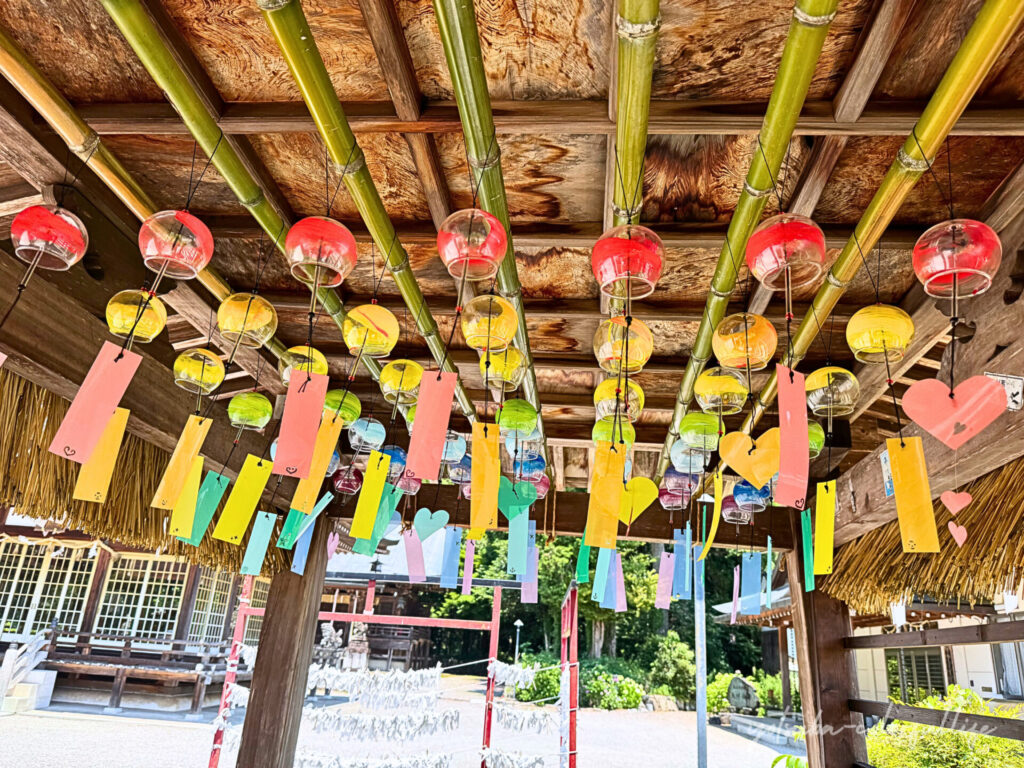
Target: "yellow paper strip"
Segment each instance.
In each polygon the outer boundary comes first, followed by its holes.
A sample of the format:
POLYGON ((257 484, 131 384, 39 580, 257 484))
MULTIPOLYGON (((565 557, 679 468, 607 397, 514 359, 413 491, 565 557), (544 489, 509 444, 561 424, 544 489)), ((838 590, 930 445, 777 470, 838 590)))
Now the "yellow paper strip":
POLYGON ((197 456, 193 459, 191 467, 181 492, 172 510, 169 532, 172 535, 187 538, 191 537, 198 499, 199 489, 201 484, 204 461, 203 456, 197 456))
POLYGON ((896 506, 904 552, 911 553, 939 553, 939 542, 921 437, 887 439, 896 506))
POLYGON ((73 498, 77 500, 102 503, 106 501, 112 474, 121 446, 130 410, 123 408, 116 408, 89 460, 81 466, 73 493, 73 498))
POLYGON ((609 441, 601 441, 596 444, 595 458, 589 498, 587 520, 584 536, 584 545, 606 549, 613 549, 616 545, 618 530, 619 515, 624 488, 624 467, 626 452, 623 446, 615 446, 609 441))
POLYGON ((836 503, 836 481, 818 482, 815 504, 814 555, 814 575, 827 575, 832 573, 833 569, 834 538, 836 503))
POLYGON ((720 469, 713 474, 714 484, 714 504, 711 528, 706 541, 698 558, 698 561, 704 560, 711 548, 716 536, 721 517, 721 512, 723 501, 723 477, 720 469))
POLYGON ((311 513, 317 501, 331 457, 338 442, 344 422, 343 418, 332 413, 325 413, 319 426, 308 475, 299 481, 290 507, 306 514, 311 513))
POLYGON ((195 415, 190 415, 176 446, 153 499, 151 506, 160 509, 172 509, 181 493, 195 458, 199 453, 212 424, 212 418, 205 418, 195 415))
POLYGON ((353 538, 364 539, 371 539, 390 464, 390 456, 373 450, 369 457, 363 479, 362 485, 350 529, 350 534, 353 538))
POLYGON ((273 461, 249 454, 246 459, 230 494, 212 535, 216 539, 237 545, 243 538, 256 509, 257 505, 269 479, 273 465, 273 461))
POLYGON ((485 424, 478 420, 473 425, 472 442, 470 510, 470 529, 493 529, 497 527, 498 517, 498 495, 501 469, 499 431, 497 424, 485 424))
POLYGON ((485 529, 470 528, 467 533, 467 540, 478 540, 482 539, 485 532, 485 529))

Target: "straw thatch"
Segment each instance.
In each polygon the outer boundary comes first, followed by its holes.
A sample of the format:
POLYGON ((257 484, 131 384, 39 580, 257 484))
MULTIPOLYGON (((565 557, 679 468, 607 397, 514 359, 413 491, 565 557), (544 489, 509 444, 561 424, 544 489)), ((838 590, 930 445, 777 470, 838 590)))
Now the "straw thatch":
POLYGON ((937 554, 904 554, 902 549, 898 523, 894 522, 877 529, 841 548, 836 554, 833 573, 819 585, 826 593, 847 603, 861 613, 887 613, 891 604, 912 596, 959 604, 989 603, 1006 588, 1015 590, 1024 568, 1024 459, 1018 459, 966 486, 973 501, 954 518, 940 502, 935 503, 936 520, 940 533, 941 551, 937 554), (948 521, 954 520, 968 530, 968 538, 962 548, 957 547, 947 528, 948 521))
MULTIPOLYGON (((50 453, 47 449, 69 405, 65 400, 10 372, 0 369, 0 504, 20 514, 42 520, 52 520, 65 527, 130 547, 181 557, 194 563, 238 571, 245 548, 213 539, 208 533, 199 547, 192 547, 165 533, 170 512, 148 506, 170 457, 167 453, 132 434, 126 433, 113 476, 107 501, 102 504, 72 500, 72 495, 80 465, 50 453)), ((281 550, 271 546, 264 568, 268 575, 287 567, 281 550)))

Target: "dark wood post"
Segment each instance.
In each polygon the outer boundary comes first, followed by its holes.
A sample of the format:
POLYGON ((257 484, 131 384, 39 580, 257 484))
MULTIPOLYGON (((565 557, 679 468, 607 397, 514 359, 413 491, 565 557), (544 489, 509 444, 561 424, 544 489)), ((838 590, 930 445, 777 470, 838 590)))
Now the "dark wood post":
POLYGON ((322 517, 316 521, 304 574, 299 576, 287 571, 277 574, 271 582, 237 762, 247 768, 292 768, 304 699, 326 568, 326 543, 330 521, 322 517))
MULTIPOLYGON (((201 573, 203 566, 190 564, 180 606, 178 617, 173 638, 176 640, 187 641, 191 623, 194 612, 201 573)), ((204 641, 201 636, 199 642, 204 641)))
POLYGON ((243 577, 236 575, 233 578, 229 594, 222 635, 222 640, 226 641, 230 641, 233 630, 233 624, 232 620, 235 615, 236 604, 238 600, 243 577))
POLYGON ((78 643, 84 643, 89 639, 85 636, 92 633, 99 605, 99 599, 104 586, 111 558, 110 553, 105 547, 97 546, 96 564, 93 577, 80 620, 80 633, 78 643))
POLYGON ((787 554, 786 568, 790 586, 796 639, 799 680, 809 768, 852 768, 858 762, 867 763, 863 718, 860 714, 851 712, 848 705, 849 700, 856 697, 856 672, 854 655, 844 647, 844 640, 852 634, 852 626, 847 606, 817 590, 804 594, 800 550, 798 546, 787 554))
POLYGON ((788 646, 788 628, 784 626, 777 629, 779 651, 779 668, 782 691, 782 704, 783 712, 787 714, 792 710, 792 698, 788 646))

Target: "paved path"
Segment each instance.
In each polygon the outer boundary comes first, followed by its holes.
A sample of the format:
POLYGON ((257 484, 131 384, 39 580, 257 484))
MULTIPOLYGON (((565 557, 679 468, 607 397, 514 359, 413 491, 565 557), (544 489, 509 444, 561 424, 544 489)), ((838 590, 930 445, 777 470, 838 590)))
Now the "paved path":
MULTIPOLYGON (((45 711, 0 718, 0 764, 14 768, 51 768, 64 765, 87 768, 206 768, 212 735, 211 724, 151 718, 45 711)), ((579 718, 580 766, 627 768, 694 768, 696 719, 693 712, 667 712, 605 711, 584 709, 579 718)), ((474 768, 480 765, 477 749, 481 733, 481 700, 476 696, 460 696, 443 700, 442 707, 460 710, 460 728, 453 733, 432 736, 382 751, 378 742, 341 741, 329 734, 308 732, 305 728, 300 736, 300 749, 322 754, 345 755, 347 760, 381 757, 385 754, 421 754, 426 751, 453 753, 455 768, 474 768)), ((778 752, 724 729, 709 728, 709 768, 768 768, 778 752)), ((495 727, 493 745, 497 749, 544 755, 546 768, 557 768, 558 733, 515 733, 495 727)), ((222 762, 223 768, 234 766, 234 754, 228 749, 222 762)))

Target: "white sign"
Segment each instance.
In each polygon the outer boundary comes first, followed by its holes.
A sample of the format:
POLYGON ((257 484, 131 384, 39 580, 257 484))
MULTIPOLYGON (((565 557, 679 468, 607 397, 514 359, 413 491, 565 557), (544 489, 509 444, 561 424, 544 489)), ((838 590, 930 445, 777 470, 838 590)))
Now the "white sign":
POLYGON ((893 496, 894 488, 889 454, 887 449, 880 454, 879 459, 881 464, 884 488, 886 497, 893 496))
POLYGON ((986 372, 985 375, 998 381, 1003 387, 1006 393, 1007 403, 1007 409, 1011 411, 1018 411, 1024 408, 1024 377, 1006 374, 986 372))

